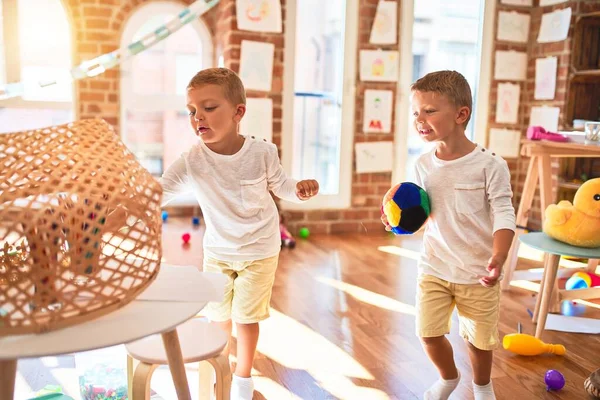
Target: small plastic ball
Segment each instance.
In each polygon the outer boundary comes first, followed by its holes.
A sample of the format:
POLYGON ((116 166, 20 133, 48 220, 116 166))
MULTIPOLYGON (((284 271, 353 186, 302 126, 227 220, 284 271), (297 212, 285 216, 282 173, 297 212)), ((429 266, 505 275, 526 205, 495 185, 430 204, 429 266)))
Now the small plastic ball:
POLYGON ((304 239, 308 238, 310 234, 309 229, 305 227, 304 227, 299 230, 299 236, 304 239))
POLYGON ((576 276, 582 278, 586 283, 588 288, 592 286, 592 280, 591 276, 587 273, 582 271, 577 271, 579 272, 575 272, 572 276, 576 276))
POLYGON ((551 369, 546 372, 544 380, 547 386, 546 391, 554 390, 559 390, 564 387, 566 382, 564 376, 559 371, 551 369))
POLYGON ((195 215, 192 219, 192 222, 193 226, 199 226, 200 224, 200 218, 196 216, 195 215))
POLYGON ((189 233, 185 233, 182 235, 182 239, 185 244, 189 243, 190 242, 191 236, 189 233))
POLYGON ((565 284, 565 288, 568 290, 581 289, 588 288, 589 286, 585 280, 582 277, 573 275, 567 280, 565 284))
POLYGON ((163 222, 166 222, 168 218, 168 212, 166 211, 162 211, 161 216, 163 222))

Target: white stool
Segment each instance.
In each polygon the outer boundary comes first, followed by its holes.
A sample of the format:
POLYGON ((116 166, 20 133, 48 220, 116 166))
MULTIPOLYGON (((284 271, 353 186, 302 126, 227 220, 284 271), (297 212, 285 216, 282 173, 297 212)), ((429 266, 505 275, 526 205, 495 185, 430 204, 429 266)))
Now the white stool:
MULTIPOLYGON (((212 390, 211 368, 205 368, 206 362, 210 364, 214 370, 216 378, 216 382, 214 386, 214 397, 218 400, 229 400, 230 389, 232 376, 228 359, 222 352, 226 345, 228 338, 225 332, 217 326, 198 319, 191 319, 177 328, 184 363, 200 362, 200 399, 211 398, 212 390)), ((167 359, 161 335, 152 335, 137 341, 127 344, 128 360, 127 366, 130 397, 134 400, 150 400, 150 383, 152 374, 159 365, 168 365, 167 359), (132 358, 140 361, 134 371, 132 358)))

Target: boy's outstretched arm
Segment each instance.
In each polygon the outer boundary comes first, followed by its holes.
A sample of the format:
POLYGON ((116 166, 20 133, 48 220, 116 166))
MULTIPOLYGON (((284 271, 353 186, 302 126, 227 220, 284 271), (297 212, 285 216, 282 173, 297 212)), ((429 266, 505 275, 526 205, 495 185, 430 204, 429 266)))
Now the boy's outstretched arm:
POLYGON ((304 180, 298 181, 294 179, 287 177, 278 157, 277 149, 274 145, 269 148, 267 163, 267 173, 268 189, 272 191, 276 196, 284 200, 297 203, 308 199, 318 194, 319 188, 319 183, 315 180, 304 180))
POLYGON ((188 178, 186 161, 183 155, 171 164, 163 174, 159 181, 163 189, 163 196, 161 202, 161 206, 164 206, 171 201, 178 195, 190 190, 188 183, 188 178))

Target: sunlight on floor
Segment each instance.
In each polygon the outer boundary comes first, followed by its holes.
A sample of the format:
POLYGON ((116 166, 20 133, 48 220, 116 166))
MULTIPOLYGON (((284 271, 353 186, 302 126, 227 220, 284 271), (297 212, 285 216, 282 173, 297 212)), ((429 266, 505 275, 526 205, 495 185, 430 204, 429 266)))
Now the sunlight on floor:
POLYGON ((411 250, 396 246, 379 246, 378 249, 379 251, 400 256, 403 257, 409 258, 414 260, 418 260, 419 258, 419 254, 421 254, 417 251, 411 250))
POLYGON ((358 300, 371 305, 388 310, 410 315, 416 315, 415 307, 411 305, 403 303, 389 297, 343 282, 329 278, 321 277, 317 277, 316 280, 320 282, 328 285, 344 292, 358 300))
MULTIPOLYGON (((261 334, 258 345, 258 351, 275 362, 289 369, 306 371, 318 385, 336 397, 343 399, 389 399, 388 395, 377 389, 358 386, 352 382, 353 378, 368 380, 374 380, 374 376, 347 353, 318 333, 297 321, 271 308, 271 317, 261 323, 261 334)), ((280 399, 282 387, 274 389, 273 384, 267 383, 264 378, 256 380, 256 389, 264 394, 266 398, 280 399), (266 397, 267 391, 278 391, 275 397, 266 397)))

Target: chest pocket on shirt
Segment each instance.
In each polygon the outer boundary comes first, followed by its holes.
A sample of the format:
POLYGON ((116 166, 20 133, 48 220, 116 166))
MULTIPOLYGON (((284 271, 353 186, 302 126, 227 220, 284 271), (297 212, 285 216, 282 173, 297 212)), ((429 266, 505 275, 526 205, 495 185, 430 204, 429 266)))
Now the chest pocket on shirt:
POLYGON ((483 209, 486 201, 485 188, 484 182, 478 182, 480 183, 456 184, 454 185, 455 207, 458 214, 474 214, 483 209))
POLYGON ((240 180, 242 205, 246 209, 256 209, 262 207, 268 193, 266 173, 259 178, 250 180, 240 180))

